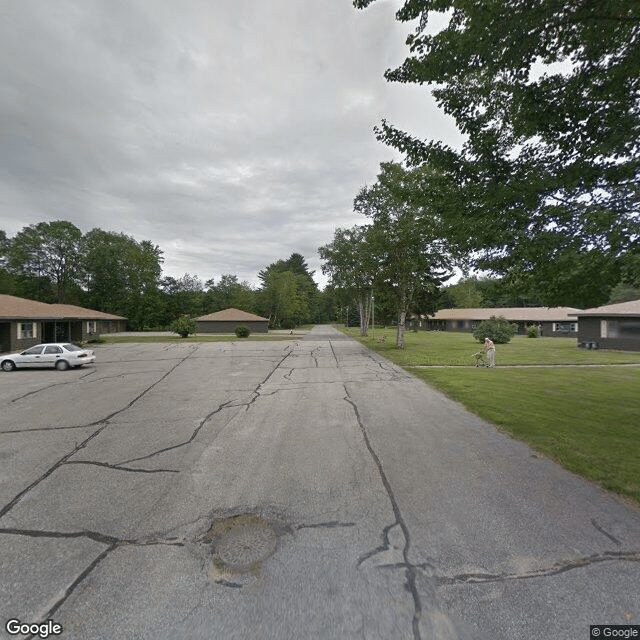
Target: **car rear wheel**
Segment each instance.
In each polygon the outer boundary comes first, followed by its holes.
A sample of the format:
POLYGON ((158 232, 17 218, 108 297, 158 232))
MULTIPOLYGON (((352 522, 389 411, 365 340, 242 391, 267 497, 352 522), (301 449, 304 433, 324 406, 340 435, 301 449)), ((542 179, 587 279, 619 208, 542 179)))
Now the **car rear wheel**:
POLYGON ((63 360, 58 360, 55 365, 57 370, 62 371, 67 370, 69 367, 69 363, 63 360))
POLYGON ((5 371, 9 372, 15 370, 15 365, 13 361, 8 360, 4 360, 1 365, 2 370, 5 371))

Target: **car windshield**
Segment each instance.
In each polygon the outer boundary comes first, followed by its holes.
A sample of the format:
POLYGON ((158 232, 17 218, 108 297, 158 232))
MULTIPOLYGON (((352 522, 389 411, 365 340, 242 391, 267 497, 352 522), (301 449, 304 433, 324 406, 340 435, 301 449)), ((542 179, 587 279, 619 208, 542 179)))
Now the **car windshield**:
POLYGON ((82 351, 82 348, 79 347, 73 344, 62 344, 63 348, 68 351, 82 351))

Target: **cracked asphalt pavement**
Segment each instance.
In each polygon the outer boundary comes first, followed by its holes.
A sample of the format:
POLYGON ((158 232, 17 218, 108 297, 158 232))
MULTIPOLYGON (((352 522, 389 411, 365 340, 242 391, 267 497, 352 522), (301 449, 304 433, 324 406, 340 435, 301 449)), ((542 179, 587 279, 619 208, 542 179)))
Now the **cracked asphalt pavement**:
POLYGON ((381 357, 329 327, 317 326, 301 341, 114 345, 98 346, 96 366, 66 372, 23 370, 0 376, 0 635, 12 639, 5 625, 10 618, 31 624, 53 619, 66 639, 300 639, 574 639, 589 638, 589 624, 640 624, 640 511, 541 457, 381 357), (216 557, 215 542, 208 534, 213 522, 246 514, 271 527, 277 537, 276 550, 244 572, 227 568, 216 557))

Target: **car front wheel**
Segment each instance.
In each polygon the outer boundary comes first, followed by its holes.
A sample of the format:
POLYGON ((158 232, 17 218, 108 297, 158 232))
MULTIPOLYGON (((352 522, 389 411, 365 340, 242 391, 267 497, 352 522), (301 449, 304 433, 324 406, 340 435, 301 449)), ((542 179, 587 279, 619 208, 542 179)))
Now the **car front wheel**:
POLYGON ((57 370, 62 371, 67 370, 69 367, 69 363, 63 360, 58 360, 55 365, 57 370))
POLYGON ((3 371, 7 371, 8 372, 12 371, 16 368, 14 362, 9 360, 6 360, 2 362, 1 367, 3 371))

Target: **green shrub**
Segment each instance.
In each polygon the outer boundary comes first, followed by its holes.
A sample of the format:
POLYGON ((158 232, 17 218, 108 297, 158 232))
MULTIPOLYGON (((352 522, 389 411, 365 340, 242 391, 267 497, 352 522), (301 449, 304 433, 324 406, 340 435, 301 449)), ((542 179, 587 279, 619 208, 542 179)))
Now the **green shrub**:
POLYGON ((296 325, 295 321, 292 319, 286 318, 288 319, 283 319, 280 324, 281 328, 284 329, 294 329, 296 325))
POLYGON ((197 333, 197 324, 195 320, 190 318, 187 316, 182 316, 175 320, 170 324, 169 329, 172 333, 176 333, 181 336, 179 337, 186 338, 188 335, 197 333))
POLYGON ((538 331, 538 327, 535 325, 529 325, 526 330, 526 334, 528 338, 537 338, 539 335, 538 331))
POLYGON ((243 325, 238 325, 235 329, 235 334, 238 338, 242 338, 247 337, 250 335, 250 330, 247 326, 243 325))
POLYGON ((94 337, 87 340, 87 343, 92 344, 102 344, 107 342, 104 338, 97 336, 99 337, 94 337))
POLYGON ((489 320, 486 320, 478 324, 473 333, 474 338, 480 342, 484 342, 485 338, 489 338, 496 344, 507 344, 517 332, 516 326, 510 323, 503 317, 491 316, 489 320))

